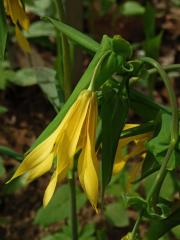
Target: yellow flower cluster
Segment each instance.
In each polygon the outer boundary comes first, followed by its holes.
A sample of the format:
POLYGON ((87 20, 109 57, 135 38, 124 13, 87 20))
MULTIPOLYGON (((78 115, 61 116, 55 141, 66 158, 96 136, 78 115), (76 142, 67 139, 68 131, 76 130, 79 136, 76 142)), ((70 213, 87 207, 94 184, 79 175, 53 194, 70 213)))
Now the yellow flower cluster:
MULTIPOLYGON (((64 179, 68 171, 73 169, 74 165, 74 158, 75 154, 79 154, 78 159, 78 174, 81 185, 93 207, 97 213, 98 191, 99 165, 95 151, 96 129, 97 118, 98 114, 96 94, 91 90, 83 90, 77 99, 71 107, 62 121, 55 131, 45 140, 27 155, 16 171, 11 180, 25 173, 26 173, 26 177, 29 182, 49 171, 55 166, 54 172, 48 185, 45 192, 43 202, 45 207, 48 204, 55 190, 56 185, 64 179)), ((117 173, 122 170, 122 169, 129 158, 145 152, 144 142, 148 140, 151 135, 148 133, 121 139, 120 139, 117 150, 113 173, 117 173), (136 143, 136 147, 129 153, 123 156, 122 151, 125 146, 132 141, 136 143)), ((126 124, 125 129, 136 126, 126 124)))
POLYGON ((50 200, 54 192, 57 182, 61 182, 65 177, 68 170, 73 168, 74 162, 74 155, 82 148, 78 161, 78 173, 80 182, 82 187, 86 193, 89 200, 97 212, 98 184, 98 162, 96 157, 95 148, 96 123, 97 121, 97 102, 95 93, 89 89, 81 93, 57 129, 44 141, 40 144, 31 152, 26 157, 15 173, 11 180, 27 172, 27 179, 31 181, 49 171, 52 167, 54 158, 55 160, 55 170, 48 185, 44 195, 44 206, 46 206, 50 200))
POLYGON ((20 46, 24 51, 25 52, 29 53, 30 51, 30 47, 29 43, 25 37, 23 35, 20 30, 20 27, 26 31, 28 31, 29 27, 29 20, 25 12, 22 4, 20 0, 4 0, 4 6, 6 10, 7 15, 9 15, 15 27, 16 38, 20 46))

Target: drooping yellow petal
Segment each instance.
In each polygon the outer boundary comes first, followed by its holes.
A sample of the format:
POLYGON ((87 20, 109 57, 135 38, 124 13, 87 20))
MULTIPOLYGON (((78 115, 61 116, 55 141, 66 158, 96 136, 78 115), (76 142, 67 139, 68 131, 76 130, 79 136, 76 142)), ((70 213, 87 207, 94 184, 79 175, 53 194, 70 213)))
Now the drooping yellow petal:
POLYGON ((85 148, 82 151, 78 161, 78 171, 79 179, 84 191, 85 191, 89 200, 96 211, 97 212, 98 191, 98 169, 95 167, 98 165, 93 163, 98 160, 96 158, 95 152, 93 152, 89 137, 88 136, 87 141, 85 148))
POLYGON ((84 137, 82 145, 86 144, 83 147, 83 149, 80 155, 78 162, 78 173, 80 182, 83 188, 86 193, 89 200, 96 211, 97 212, 98 190, 98 185, 99 165, 96 157, 95 148, 95 136, 96 132, 97 114, 97 104, 96 99, 94 94, 91 99, 85 123, 81 133, 84 137))
POLYGON ((41 176, 46 173, 51 169, 53 161, 54 155, 53 153, 50 153, 47 158, 48 159, 46 159, 36 166, 29 171, 28 170, 26 181, 29 183, 35 179, 41 176))
POLYGON ((4 0, 4 5, 7 13, 11 18, 12 21, 16 26, 18 22, 22 28, 27 31, 29 28, 29 20, 23 8, 22 4, 20 0, 4 0))
POLYGON ((53 149, 54 144, 58 133, 57 129, 53 134, 52 134, 44 141, 40 144, 27 155, 16 171, 12 177, 8 182, 12 181, 15 178, 27 172, 36 167, 44 161, 46 161, 51 153, 53 149))
POLYGON ((31 52, 31 50, 29 42, 27 40, 23 35, 17 25, 15 26, 16 38, 18 43, 23 50, 24 52, 29 53, 31 52))
MULTIPOLYGON (((116 174, 120 172, 124 167, 128 159, 132 158, 138 155, 142 155, 146 150, 144 143, 149 139, 151 138, 152 134, 153 133, 149 132, 147 133, 141 134, 125 138, 120 139, 118 145, 117 149, 116 154, 115 160, 113 168, 113 174, 116 174), (135 145, 133 149, 127 154, 123 154, 123 149, 131 143, 134 143, 135 145)), ((134 124, 126 124, 124 129, 128 129, 134 127, 134 124)))
MULTIPOLYGON (((65 136, 61 145, 63 146, 68 144, 68 148, 66 154, 67 154, 69 159, 73 158, 77 150, 77 147, 81 133, 82 128, 86 117, 92 92, 90 91, 83 91, 68 112, 63 120, 61 124, 62 128, 62 130, 66 136, 65 136)), ((59 141, 57 138, 57 142, 59 141)))
POLYGON ((46 207, 50 201, 53 195, 56 188, 56 186, 58 182, 63 180, 67 173, 67 168, 62 168, 60 172, 60 167, 59 168, 60 162, 59 164, 59 159, 57 159, 56 169, 52 176, 48 185, 45 191, 43 201, 43 206, 46 207))
MULTIPOLYGON (((43 205, 45 208, 51 199, 54 193, 57 183, 58 177, 58 173, 57 169, 56 169, 52 176, 48 185, 45 191, 43 201, 43 205)), ((57 162, 58 164, 58 161, 57 162)), ((58 169, 58 166, 57 167, 58 169)))

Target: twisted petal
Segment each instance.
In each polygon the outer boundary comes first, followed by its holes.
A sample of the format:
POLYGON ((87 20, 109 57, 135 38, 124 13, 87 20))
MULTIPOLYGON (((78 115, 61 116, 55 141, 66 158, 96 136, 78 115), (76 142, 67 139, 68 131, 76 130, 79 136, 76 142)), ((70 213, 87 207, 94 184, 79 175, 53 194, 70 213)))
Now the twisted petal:
MULTIPOLYGON (((128 160, 129 159, 138 155, 142 155, 146 150, 144 144, 147 140, 151 138, 152 134, 153 133, 148 132, 148 133, 141 134, 125 138, 120 139, 118 145, 117 149, 116 154, 115 160, 113 168, 113 174, 117 174, 119 172, 123 169, 125 165, 128 160), (126 146, 133 141, 136 145, 135 146, 131 152, 125 155, 123 154, 123 150, 125 146, 126 146)), ((126 124, 125 129, 130 129, 128 128, 134 127, 134 124, 126 124)))

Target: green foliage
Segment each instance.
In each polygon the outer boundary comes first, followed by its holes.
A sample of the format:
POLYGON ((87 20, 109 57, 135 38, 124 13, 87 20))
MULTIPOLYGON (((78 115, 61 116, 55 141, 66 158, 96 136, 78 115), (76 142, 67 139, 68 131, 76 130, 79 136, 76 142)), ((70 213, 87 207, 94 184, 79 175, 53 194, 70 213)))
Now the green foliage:
MULTIPOLYGON (((62 239, 71 240, 72 238, 72 236, 70 226, 64 226, 62 229, 62 231, 52 235, 49 235, 41 239, 42 240, 57 240, 62 239)), ((81 240, 96 240, 96 238, 92 236, 95 234, 95 225, 93 224, 88 224, 83 227, 79 233, 78 239, 81 240)))
POLYGON ((23 155, 19 153, 16 152, 8 147, 0 145, 0 154, 13 158, 19 161, 22 161, 23 159, 23 155))
MULTIPOLYGON (((69 211, 70 209, 70 202, 69 187, 66 183, 65 185, 60 186, 53 196, 52 200, 51 201, 46 208, 40 208, 38 211, 34 221, 35 221, 36 224, 39 224, 44 226, 48 226, 48 225, 58 221, 61 221, 69 217, 70 213, 69 211)), ((77 209, 80 210, 84 205, 86 201, 86 197, 85 197, 84 193, 80 192, 79 188, 78 190, 77 188, 77 195, 76 193, 77 201, 77 209)))
POLYGON ((154 8, 148 1, 146 7, 145 11, 146 9, 144 16, 144 30, 146 38, 146 39, 154 37, 155 35, 156 22, 155 21, 155 13, 156 13, 154 8))
POLYGON ((107 206, 105 210, 105 215, 108 221, 110 221, 110 223, 117 227, 124 227, 129 225, 129 219, 127 213, 127 212, 124 207, 122 203, 123 202, 117 202, 107 205, 107 206))
POLYGON ((106 13, 112 6, 112 5, 117 3, 116 2, 115 0, 100 0, 101 6, 101 13, 102 15, 106 13))
POLYGON ((50 23, 42 21, 37 21, 33 23, 30 26, 29 31, 24 34, 27 38, 33 38, 44 37, 55 36, 55 32, 54 28, 50 23))
POLYGON ((143 15, 145 11, 145 7, 141 5, 141 4, 136 1, 127 1, 121 5, 120 8, 120 13, 126 16, 132 16, 139 15, 143 15))
POLYGON ((114 90, 109 87, 104 87, 102 93, 101 115, 102 119, 102 187, 104 193, 105 188, 111 179, 113 166, 117 147, 119 141, 119 137, 121 132, 123 128, 127 117, 128 111, 128 101, 126 89, 122 86, 122 88, 119 92, 115 92, 114 90), (124 91, 125 93, 122 92, 124 91))
POLYGON ((6 46, 7 34, 8 32, 6 20, 4 7, 3 5, 3 1, 0 1, 0 63, 3 59, 4 61, 4 55, 6 46))
POLYGON ((148 37, 144 43, 144 48, 147 56, 152 57, 156 59, 158 59, 159 55, 160 45, 161 45, 163 33, 161 31, 161 33, 153 37, 149 38, 148 37))
POLYGON ((54 8, 51 0, 35 0, 37 1, 31 0, 26 0, 26 3, 27 9, 34 13, 36 15, 41 17, 46 16, 53 16, 54 14, 54 8))
POLYGON ((5 172, 6 172, 5 169, 3 161, 3 160, 0 156, 0 177, 4 176, 5 172))
POLYGON ((96 41, 84 34, 68 25, 65 24, 60 21, 50 18, 44 18, 51 22, 56 29, 64 34, 71 40, 75 43, 86 49, 90 50, 94 52, 98 51, 99 45, 96 41))
POLYGON ((160 33, 156 35, 156 12, 154 7, 148 2, 147 2, 144 15, 144 27, 145 37, 144 48, 147 56, 157 59, 158 59, 159 55, 160 46, 162 41, 163 33, 164 32, 160 32, 160 33))
POLYGON ((2 106, 0 106, 0 114, 6 113, 8 110, 6 107, 2 106))
MULTIPOLYGON (((171 123, 172 119, 170 115, 168 114, 163 113, 162 115, 161 122, 161 127, 159 132, 158 135, 148 142, 147 146, 149 150, 159 162, 162 163, 163 160, 170 143, 171 139, 171 123), (166 127, 169 126, 168 128, 166 127)), ((169 161, 168 168, 169 170, 173 170, 175 167, 179 165, 180 149, 179 142, 173 152, 169 161)))

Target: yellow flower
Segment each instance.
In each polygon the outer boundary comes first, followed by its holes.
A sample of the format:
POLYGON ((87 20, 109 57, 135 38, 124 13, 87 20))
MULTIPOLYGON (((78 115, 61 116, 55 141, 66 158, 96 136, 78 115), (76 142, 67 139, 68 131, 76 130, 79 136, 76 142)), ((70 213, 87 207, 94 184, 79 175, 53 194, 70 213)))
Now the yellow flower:
MULTIPOLYGON (((116 154, 115 160, 113 168, 113 174, 117 174, 118 173, 123 169, 125 165, 128 160, 129 159, 136 156, 141 156, 146 152, 145 143, 152 137, 152 133, 151 132, 147 132, 147 133, 137 135, 120 139, 118 145, 117 149, 116 154), (125 149, 130 143, 136 144, 135 145, 134 147, 129 153, 125 154, 123 153, 125 149)), ((139 126, 136 124, 126 124, 124 130, 134 127, 139 126)))
POLYGON ((68 170, 73 168, 74 162, 74 155, 81 149, 78 161, 78 173, 80 182, 83 189, 86 193, 89 200, 97 212, 98 186, 98 163, 95 152, 95 140, 97 116, 97 101, 95 93, 90 90, 84 90, 79 96, 66 115, 58 127, 50 136, 27 155, 24 160, 18 168, 10 181, 15 178, 27 172, 27 180, 31 181, 49 171, 52 167, 54 159, 55 165, 55 170, 46 189, 43 201, 45 207, 50 200, 54 192, 56 185, 65 178, 68 170))
POLYGON ((26 31, 28 31, 29 27, 29 20, 23 8, 22 4, 20 0, 4 0, 4 6, 8 15, 9 15, 11 19, 15 26, 16 30, 16 37, 19 44, 22 49, 26 52, 30 52, 30 46, 28 41, 27 40, 23 35, 20 30, 19 27, 20 26, 26 31))

